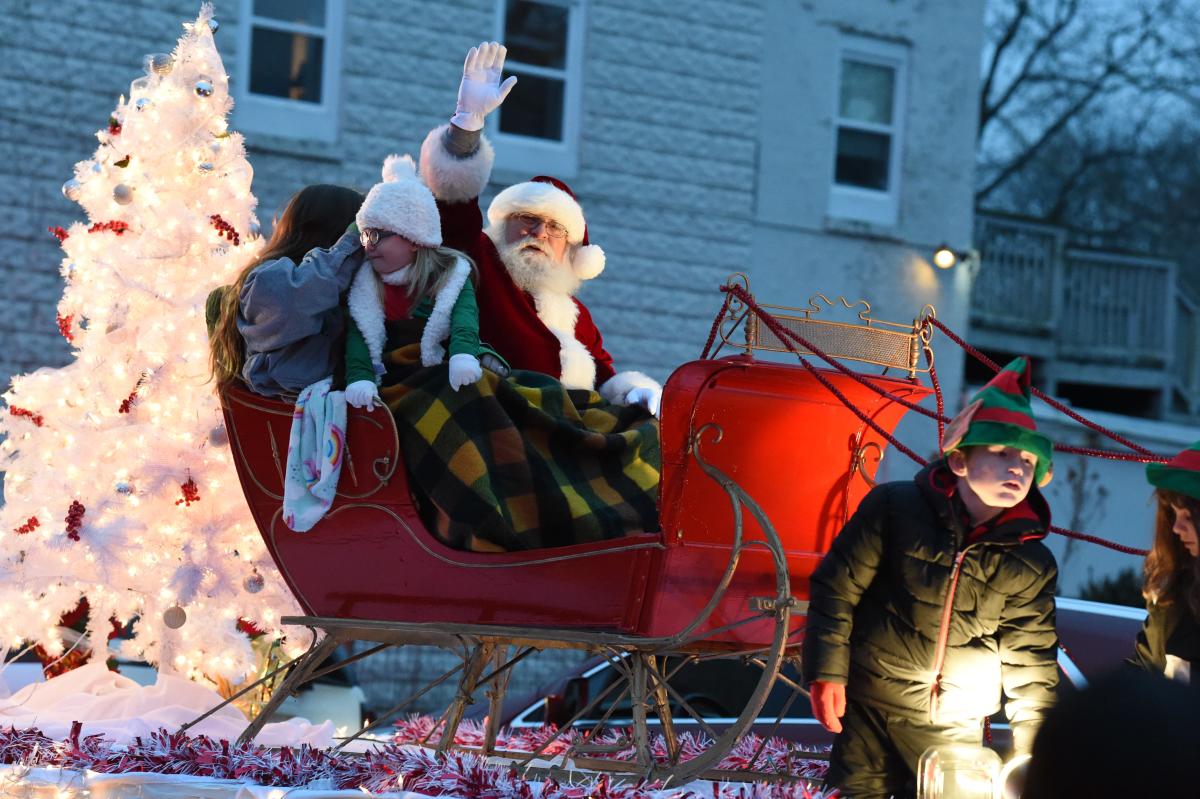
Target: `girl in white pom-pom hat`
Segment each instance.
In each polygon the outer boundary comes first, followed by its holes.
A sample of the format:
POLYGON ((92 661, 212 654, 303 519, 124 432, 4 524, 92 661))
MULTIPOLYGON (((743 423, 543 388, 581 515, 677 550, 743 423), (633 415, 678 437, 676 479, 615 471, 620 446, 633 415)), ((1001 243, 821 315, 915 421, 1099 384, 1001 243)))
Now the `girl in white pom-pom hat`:
POLYGON ((354 407, 372 407, 379 398, 379 386, 399 383, 410 366, 434 367, 441 364, 449 352, 449 387, 456 391, 483 376, 479 356, 490 351, 480 343, 473 262, 461 252, 442 246, 440 220, 434 198, 418 177, 410 156, 388 156, 383 167, 384 181, 372 187, 355 218, 366 257, 354 278, 347 298, 350 320, 346 349, 346 401, 354 407))

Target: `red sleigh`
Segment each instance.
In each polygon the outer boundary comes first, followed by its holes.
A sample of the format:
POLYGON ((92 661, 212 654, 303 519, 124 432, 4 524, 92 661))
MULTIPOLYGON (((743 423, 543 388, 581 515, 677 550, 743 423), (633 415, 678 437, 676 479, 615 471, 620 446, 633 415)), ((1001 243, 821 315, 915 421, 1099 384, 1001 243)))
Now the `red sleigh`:
MULTIPOLYGON (((731 344, 735 327, 745 331, 740 354, 696 360, 674 370, 663 391, 662 406, 661 532, 548 550, 487 554, 451 550, 423 527, 410 491, 394 423, 387 410, 351 411, 337 501, 309 533, 293 533, 282 522, 282 479, 293 407, 228 386, 222 398, 234 458, 247 502, 276 564, 307 615, 283 620, 319 632, 309 653, 293 662, 273 701, 246 730, 245 738, 253 737, 276 704, 313 676, 337 645, 353 641, 376 642, 373 652, 392 645, 435 644, 460 653, 462 664, 430 684, 457 677, 459 694, 444 715, 438 750, 450 748, 468 696, 486 686, 496 720, 511 667, 534 650, 558 647, 583 649, 607 655, 623 676, 609 688, 629 700, 637 758, 625 763, 594 757, 589 743, 605 719, 566 752, 574 763, 680 781, 710 770, 754 721, 786 658, 796 657, 811 574, 844 521, 869 488, 885 439, 907 410, 894 396, 917 402, 929 393, 916 379, 922 342, 917 326, 874 321, 865 302, 853 323, 825 321, 817 304, 803 310, 775 308, 759 317, 734 299, 715 331, 721 345, 731 344), (739 717, 702 756, 683 759, 671 718, 700 717, 671 686, 672 669, 691 658, 741 657, 762 669, 756 690, 739 717), (899 370, 891 377, 758 359, 759 351, 807 351, 798 341, 831 356, 899 370), (647 716, 657 716, 666 741, 667 759, 654 758, 646 727, 647 716)), ((606 698, 596 696, 574 718, 596 717, 606 698)), ((490 724, 482 749, 491 752, 497 730, 490 724)))

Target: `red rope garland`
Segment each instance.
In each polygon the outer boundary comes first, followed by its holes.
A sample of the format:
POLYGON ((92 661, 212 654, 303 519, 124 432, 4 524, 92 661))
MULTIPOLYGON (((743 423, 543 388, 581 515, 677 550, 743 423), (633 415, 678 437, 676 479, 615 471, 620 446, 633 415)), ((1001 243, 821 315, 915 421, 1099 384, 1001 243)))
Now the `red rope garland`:
MULTIPOLYGON (((1038 389, 1033 387, 1032 393, 1052 407, 1084 426, 1122 445, 1144 457, 1153 460, 1148 462, 1166 462, 1169 458, 1164 458, 1108 429, 1089 420, 1038 389)), ((1000 366, 978 350, 970 345, 948 328, 945 324, 933 317, 928 317, 929 323, 935 326, 965 351, 995 372, 999 372, 1000 366)))
MULTIPOLYGON (((927 465, 928 461, 915 453, 858 408, 799 352, 791 342, 795 342, 840 372, 874 391, 882 397, 933 418, 939 423, 939 442, 942 434, 942 424, 945 420, 940 387, 930 359, 930 371, 938 406, 937 412, 928 410, 873 384, 864 377, 841 364, 795 332, 785 328, 757 304, 747 290, 737 285, 724 285, 720 290, 728 295, 715 321, 701 358, 706 357, 714 340, 720 322, 727 312, 731 297, 735 297, 746 305, 798 359, 801 365, 848 409, 894 447, 921 466, 927 465)), ((1034 394, 1081 424, 1135 451, 1138 455, 1128 455, 1087 448, 1056 447, 1057 451, 1143 462, 1163 462, 1167 460, 1081 416, 1035 388, 1034 394)), ((1146 556, 1149 551, 1124 545, 1095 536, 1051 525, 1049 531, 1067 537, 1095 544, 1126 554, 1146 556)), ((935 326, 971 355, 998 373, 1000 367, 960 338, 934 317, 926 317, 926 323, 935 326)))

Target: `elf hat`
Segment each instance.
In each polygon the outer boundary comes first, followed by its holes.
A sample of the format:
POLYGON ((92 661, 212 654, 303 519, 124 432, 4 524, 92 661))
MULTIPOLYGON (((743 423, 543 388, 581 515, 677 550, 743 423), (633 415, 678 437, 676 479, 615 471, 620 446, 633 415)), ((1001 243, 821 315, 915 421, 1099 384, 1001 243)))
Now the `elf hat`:
POLYGON ((1028 359, 1023 356, 1013 360, 979 391, 968 405, 946 427, 942 444, 943 453, 970 446, 1004 445, 1036 454, 1035 481, 1039 487, 1047 485, 1052 477, 1052 443, 1045 435, 1038 433, 1031 412, 1030 368, 1028 359))
POLYGON ((497 226, 513 214, 528 213, 556 221, 567 229, 567 243, 574 246, 574 251, 570 256, 571 267, 576 276, 582 280, 589 280, 599 275, 605 267, 605 255, 601 248, 589 243, 587 227, 583 211, 574 194, 567 184, 551 176, 536 176, 527 182, 515 184, 498 193, 489 206, 487 213, 489 224, 497 226))
POLYGON ((385 159, 382 170, 383 182, 376 184, 368 193, 355 219, 359 229, 377 228, 396 233, 421 247, 438 247, 442 242, 440 217, 433 195, 417 176, 415 164, 410 156, 390 155, 385 159))
POLYGON ((1156 487, 1188 496, 1194 499, 1200 500, 1200 442, 1196 442, 1179 453, 1166 464, 1158 463, 1147 464, 1146 471, 1148 481, 1156 487))

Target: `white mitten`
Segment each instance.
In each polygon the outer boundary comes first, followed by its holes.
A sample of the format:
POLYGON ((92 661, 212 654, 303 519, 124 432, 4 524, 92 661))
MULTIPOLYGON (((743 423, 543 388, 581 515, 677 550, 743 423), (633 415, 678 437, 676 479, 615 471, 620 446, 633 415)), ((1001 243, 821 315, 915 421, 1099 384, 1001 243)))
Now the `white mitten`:
POLYGON ((653 416, 658 416, 659 412, 662 392, 660 388, 646 387, 632 388, 626 395, 625 400, 625 405, 631 405, 635 404, 644 406, 653 416))
POLYGON ((482 371, 479 360, 475 356, 465 353, 458 353, 451 356, 449 360, 449 382, 452 389, 456 392, 461 386, 477 382, 482 376, 482 371))
POLYGON ((345 390, 346 403, 353 407, 371 410, 378 399, 378 392, 376 384, 370 380, 361 380, 349 384, 345 390))
POLYGON ((477 131, 483 129, 485 116, 502 103, 517 81, 516 76, 511 76, 501 84, 500 80, 507 49, 497 42, 484 42, 469 51, 465 60, 462 80, 460 84, 455 114, 451 118, 451 123, 464 130, 477 131))

